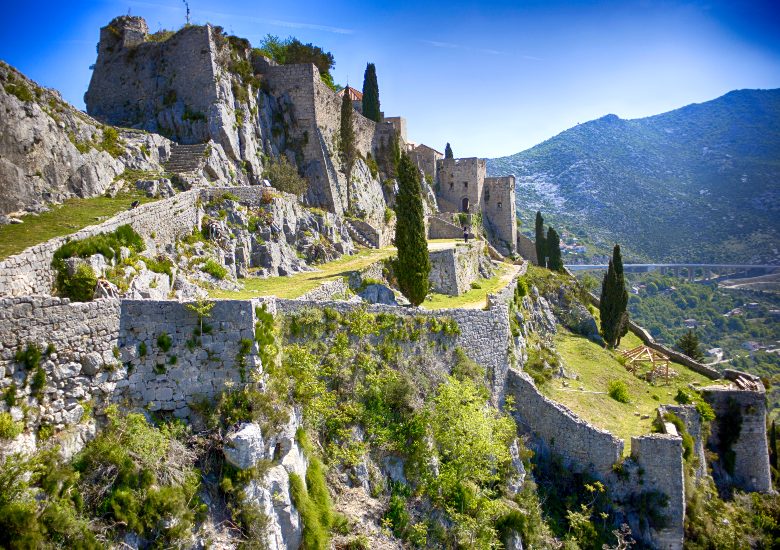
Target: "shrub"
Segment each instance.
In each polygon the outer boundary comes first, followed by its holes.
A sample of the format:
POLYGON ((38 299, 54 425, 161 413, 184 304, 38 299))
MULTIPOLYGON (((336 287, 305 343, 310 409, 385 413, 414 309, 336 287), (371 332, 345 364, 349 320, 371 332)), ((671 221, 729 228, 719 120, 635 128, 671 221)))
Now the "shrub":
POLYGON ((12 439, 19 435, 23 430, 23 424, 20 422, 14 421, 10 413, 6 412, 2 412, 0 415, 0 439, 12 439))
POLYGON ((227 269, 213 259, 208 259, 205 264, 201 268, 201 270, 219 280, 223 280, 227 275, 227 269))
POLYGON ((16 97, 23 102, 28 102, 33 101, 34 97, 32 93, 26 85, 22 83, 7 83, 4 87, 5 91, 16 97))
POLYGON ((22 363, 27 370, 31 370, 35 368, 39 365, 42 356, 40 348, 35 343, 28 343, 24 350, 21 349, 16 352, 15 359, 18 363, 22 363))
POLYGON ((100 149, 109 153, 112 157, 117 158, 125 153, 124 146, 124 142, 120 139, 116 128, 108 126, 103 126, 103 138, 99 145, 100 149))
POLYGON ((308 189, 309 184, 307 180, 299 175, 297 168, 289 162, 286 156, 282 155, 277 161, 271 160, 263 172, 263 178, 270 180, 271 184, 278 190, 294 194, 299 196, 305 194, 308 189))
POLYGON ((161 351, 165 352, 169 351, 172 345, 172 337, 165 332, 163 332, 158 335, 157 340, 157 344, 161 351))
POLYGON ((627 385, 623 381, 619 380, 611 380, 608 385, 608 393, 610 397, 619 402, 624 403, 628 403, 630 400, 630 398, 627 385))
POLYGON ((92 301, 97 283, 97 277, 92 267, 86 264, 80 264, 76 269, 73 275, 70 276, 66 275, 59 280, 58 288, 62 294, 74 301, 81 302, 92 301))

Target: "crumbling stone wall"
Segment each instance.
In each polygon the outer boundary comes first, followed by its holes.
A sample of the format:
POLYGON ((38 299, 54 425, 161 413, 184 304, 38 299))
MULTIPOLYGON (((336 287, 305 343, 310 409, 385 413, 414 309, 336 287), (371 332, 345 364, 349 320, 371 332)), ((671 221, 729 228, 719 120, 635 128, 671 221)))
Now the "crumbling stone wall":
POLYGON ((409 148, 408 154, 413 163, 425 174, 426 178, 430 178, 432 185, 437 179, 437 162, 445 157, 443 154, 424 144, 420 144, 409 148))
POLYGON ((192 190, 174 196, 168 199, 142 205, 135 209, 119 213, 103 223, 85 228, 67 237, 58 237, 27 249, 21 253, 7 258, 0 262, 0 295, 13 296, 50 295, 55 279, 55 273, 51 266, 53 256, 57 249, 69 239, 82 239, 102 233, 113 231, 121 225, 128 224, 143 237, 148 250, 154 251, 172 244, 179 238, 191 232, 193 227, 199 226, 198 190, 192 190))
POLYGON ((577 416, 564 406, 545 397, 539 392, 528 374, 512 368, 508 370, 506 394, 514 397, 515 407, 514 417, 522 431, 534 434, 542 452, 552 452, 561 456, 566 462, 581 470, 587 471, 604 480, 612 471, 612 466, 621 459, 625 442, 607 431, 594 426, 577 416))
POLYGON ((459 243, 451 248, 433 251, 429 255, 431 262, 431 270, 429 278, 432 288, 435 292, 456 296, 464 293, 470 289, 470 285, 479 278, 479 261, 483 251, 484 244, 476 241, 471 243, 459 243))
POLYGON ((702 389, 702 395, 715 411, 716 419, 712 423, 710 436, 706 446, 718 453, 719 460, 713 464, 713 477, 719 489, 728 491, 733 487, 748 491, 768 492, 772 490, 771 476, 768 460, 768 446, 766 432, 766 402, 765 391, 751 391, 741 390, 733 386, 710 386, 702 389), (739 430, 739 435, 735 442, 726 450, 721 443, 724 428, 730 431, 739 430), (733 473, 725 466, 729 463, 733 464, 733 473), (726 454, 734 453, 730 459, 726 454))

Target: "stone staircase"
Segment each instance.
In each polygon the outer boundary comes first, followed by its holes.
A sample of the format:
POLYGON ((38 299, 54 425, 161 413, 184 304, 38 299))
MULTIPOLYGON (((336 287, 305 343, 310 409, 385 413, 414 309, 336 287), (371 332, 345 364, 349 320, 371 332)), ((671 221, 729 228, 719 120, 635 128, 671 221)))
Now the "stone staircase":
POLYGON ((198 175, 204 166, 206 158, 205 155, 208 144, 193 144, 191 145, 176 145, 171 147, 171 154, 164 165, 167 171, 174 174, 185 175, 198 175))
POLYGON ((357 245, 368 248, 375 248, 370 239, 366 237, 358 227, 349 220, 345 220, 347 229, 351 237, 356 244, 357 245))

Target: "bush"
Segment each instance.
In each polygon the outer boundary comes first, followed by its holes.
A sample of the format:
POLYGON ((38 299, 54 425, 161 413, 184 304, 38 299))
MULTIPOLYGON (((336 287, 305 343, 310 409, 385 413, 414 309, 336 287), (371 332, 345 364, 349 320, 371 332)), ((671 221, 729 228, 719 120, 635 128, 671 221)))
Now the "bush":
POLYGON ((227 269, 213 259, 209 259, 201 268, 202 271, 210 275, 219 280, 223 280, 227 274, 227 269))
POLYGON ((10 413, 6 412, 2 412, 0 415, 0 439, 13 439, 23 431, 23 424, 20 422, 14 421, 10 413))
POLYGON ((307 180, 299 175, 297 168, 289 162, 286 156, 282 155, 277 161, 271 160, 263 172, 263 178, 269 179, 273 187, 281 191, 291 193, 295 195, 300 196, 307 192, 309 184, 307 180))
POLYGON ((9 83, 4 86, 5 91, 16 97, 23 102, 28 102, 33 101, 34 97, 32 93, 26 85, 22 83, 9 83))
POLYGON ((608 393, 610 397, 619 402, 624 403, 629 403, 630 398, 627 385, 623 381, 619 380, 611 380, 608 385, 608 393))
POLYGON ((124 146, 124 142, 120 139, 116 128, 108 126, 103 126, 103 138, 99 145, 100 149, 109 153, 112 157, 117 158, 125 153, 124 146))
POLYGON ((157 344, 161 351, 165 352, 169 351, 172 345, 172 337, 165 332, 163 332, 158 335, 157 340, 157 344))

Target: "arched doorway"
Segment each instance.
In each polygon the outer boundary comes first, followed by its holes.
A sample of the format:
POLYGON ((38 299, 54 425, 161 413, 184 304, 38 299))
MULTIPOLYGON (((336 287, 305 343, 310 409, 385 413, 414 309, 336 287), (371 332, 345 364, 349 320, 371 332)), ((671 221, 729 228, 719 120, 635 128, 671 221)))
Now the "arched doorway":
POLYGON ((464 197, 462 200, 462 212, 466 213, 469 212, 469 201, 468 197, 464 197))

